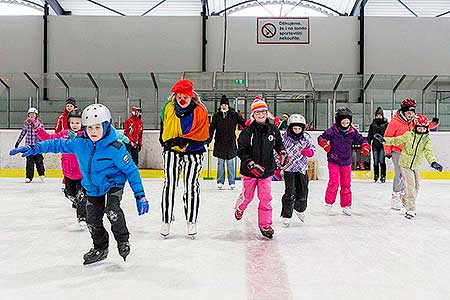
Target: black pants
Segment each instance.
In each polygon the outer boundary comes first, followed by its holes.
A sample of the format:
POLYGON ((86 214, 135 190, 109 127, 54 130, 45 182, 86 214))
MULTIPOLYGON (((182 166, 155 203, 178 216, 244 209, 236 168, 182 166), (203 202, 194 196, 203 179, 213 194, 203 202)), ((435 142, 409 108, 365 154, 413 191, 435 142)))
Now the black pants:
POLYGON ((293 213, 294 209, 299 212, 303 212, 307 209, 308 187, 308 179, 307 175, 299 172, 284 172, 285 192, 282 198, 282 206, 281 217, 287 218, 291 218, 293 213))
POLYGON ((131 146, 132 145, 126 144, 126 148, 127 150, 130 154, 134 163, 138 166, 139 154, 139 149, 131 146))
POLYGON ((74 180, 67 177, 64 177, 65 185, 65 190, 64 190, 66 197, 74 203, 76 207, 77 218, 86 218, 86 202, 87 202, 85 193, 83 188, 81 184, 81 179, 77 180, 74 180))
POLYGON ((111 229, 113 233, 114 237, 117 242, 127 242, 129 238, 129 233, 126 224, 124 214, 120 206, 120 202, 123 194, 123 189, 119 188, 111 188, 106 195, 96 197, 88 196, 86 207, 87 215, 87 223, 93 242, 95 249, 106 249, 109 245, 109 237, 107 232, 103 225, 103 214, 106 214, 111 224, 111 229))
POLYGON ((31 155, 27 157, 26 158, 26 178, 29 178, 31 181, 34 177, 34 167, 35 163, 39 176, 43 176, 45 175, 45 171, 42 154, 38 154, 34 155, 31 155))

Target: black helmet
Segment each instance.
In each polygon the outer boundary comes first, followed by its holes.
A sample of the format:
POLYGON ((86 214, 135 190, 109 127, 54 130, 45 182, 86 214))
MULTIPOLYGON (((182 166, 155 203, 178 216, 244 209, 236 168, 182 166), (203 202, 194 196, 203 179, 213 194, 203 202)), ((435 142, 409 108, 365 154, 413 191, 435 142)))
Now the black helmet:
POLYGON ((351 124, 352 120, 352 112, 349 108, 345 107, 343 107, 338 109, 337 110, 335 114, 335 121, 337 126, 342 129, 346 129, 349 127, 345 127, 345 128, 341 126, 341 121, 344 119, 349 119, 351 124))
POLYGON ((68 115, 67 122, 68 128, 70 128, 70 118, 74 117, 77 118, 81 118, 82 116, 82 111, 77 108, 73 109, 71 112, 70 111, 68 115))

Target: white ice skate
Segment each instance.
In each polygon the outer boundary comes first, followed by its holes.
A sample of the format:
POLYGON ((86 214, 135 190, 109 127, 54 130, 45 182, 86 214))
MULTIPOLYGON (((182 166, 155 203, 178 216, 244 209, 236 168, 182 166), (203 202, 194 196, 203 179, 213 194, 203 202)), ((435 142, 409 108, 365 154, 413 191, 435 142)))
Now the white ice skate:
POLYGON ((402 197, 401 192, 394 192, 392 193, 391 204, 391 209, 396 210, 401 210, 402 207, 401 198, 402 197))
POLYGON ((220 190, 224 189, 223 188, 223 184, 222 183, 218 183, 220 184, 217 184, 217 188, 220 190))
POLYGON ((351 206, 348 206, 343 208, 343 213, 348 216, 351 216, 352 214, 352 210, 351 206))
POLYGON ((187 222, 187 232, 188 236, 192 238, 193 239, 195 239, 195 235, 197 234, 197 230, 196 223, 191 222, 187 222))
POLYGON ((235 190, 236 187, 235 184, 231 184, 230 187, 231 190, 235 190))
POLYGON ((289 228, 290 222, 290 218, 284 218, 283 216, 282 221, 283 226, 287 228, 288 226, 289 228))
POLYGON ((29 178, 25 178, 25 183, 31 183, 31 179, 29 178))
POLYGON ((326 214, 330 216, 332 213, 331 214, 332 210, 332 205, 328 204, 325 204, 325 210, 326 214))
POLYGON ((45 181, 45 176, 40 176, 41 182, 44 183, 45 181))
POLYGON ((164 238, 168 236, 170 232, 170 223, 162 223, 161 226, 160 233, 164 238))
POLYGON ((87 224, 85 219, 81 219, 81 217, 78 221, 79 227, 80 225, 81 230, 83 230, 83 231, 87 229, 87 224))
POLYGON ((416 215, 415 211, 408 211, 405 213, 405 217, 408 219, 413 219, 416 215))
POLYGON ((297 216, 301 222, 304 222, 305 220, 305 213, 303 212, 294 211, 297 216))

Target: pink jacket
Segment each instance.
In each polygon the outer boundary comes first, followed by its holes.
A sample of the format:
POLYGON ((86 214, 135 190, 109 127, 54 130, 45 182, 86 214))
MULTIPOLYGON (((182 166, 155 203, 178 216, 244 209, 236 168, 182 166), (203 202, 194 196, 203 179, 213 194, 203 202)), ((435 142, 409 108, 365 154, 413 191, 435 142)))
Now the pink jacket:
MULTIPOLYGON (((61 164, 62 170, 64 176, 74 180, 78 180, 82 178, 82 176, 77 159, 75 154, 62 154, 61 160, 61 164)), ((60 138, 68 139, 69 137, 67 129, 54 134, 50 134, 46 132, 43 128, 38 128, 34 130, 40 140, 47 140, 51 139, 60 138)))

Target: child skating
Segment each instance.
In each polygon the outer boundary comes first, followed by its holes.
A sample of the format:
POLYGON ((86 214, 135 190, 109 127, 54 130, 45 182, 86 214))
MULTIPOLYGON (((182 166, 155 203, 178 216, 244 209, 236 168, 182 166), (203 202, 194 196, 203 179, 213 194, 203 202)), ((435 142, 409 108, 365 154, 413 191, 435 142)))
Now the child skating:
POLYGON ((308 163, 307 158, 314 156, 316 150, 312 142, 311 136, 305 131, 306 123, 305 118, 299 114, 292 114, 287 121, 287 130, 282 135, 283 144, 286 149, 289 160, 287 164, 283 167, 284 172, 285 192, 282 198, 282 207, 281 216, 283 220, 283 225, 288 227, 294 211, 302 223, 305 219, 305 211, 307 207, 308 191, 308 175, 307 177, 308 163))
MULTIPOLYGON (((32 120, 36 120, 39 124, 38 126, 43 128, 44 127, 42 123, 38 121, 38 111, 35 107, 28 108, 27 117, 24 123, 22 130, 15 144, 16 149, 25 137, 25 145, 32 145, 40 141, 41 141, 34 131, 33 128, 34 124, 29 121, 32 120)), ((26 156, 26 174, 25 183, 29 183, 33 180, 34 176, 34 168, 35 164, 39 177, 40 175, 41 182, 45 182, 45 169, 42 154, 37 154, 33 155, 26 156)))
POLYGON ((85 108, 82 114, 82 124, 85 132, 83 136, 72 139, 55 139, 42 142, 33 145, 21 147, 10 151, 10 156, 22 152, 24 157, 41 153, 74 153, 77 157, 82 175, 82 184, 87 193, 87 202, 86 206, 87 216, 87 224, 93 241, 94 247, 84 255, 84 265, 90 264, 104 259, 108 256, 109 240, 108 234, 103 225, 103 215, 106 214, 111 224, 111 229, 117 242, 119 255, 125 260, 130 252, 129 235, 124 214, 120 206, 125 182, 128 181, 133 191, 139 215, 148 213, 149 207, 138 170, 123 144, 117 141, 116 130, 110 125, 111 117, 109 109, 101 104, 92 104, 85 108))
POLYGON ((424 156, 431 167, 441 172, 444 168, 437 161, 432 148, 432 143, 429 134, 430 123, 426 116, 422 115, 416 115, 414 122, 414 127, 413 131, 409 131, 398 137, 384 137, 380 134, 375 134, 374 137, 387 145, 404 145, 400 155, 399 164, 405 187, 405 192, 401 199, 403 205, 406 210, 405 217, 412 220, 416 215, 416 200, 420 184, 420 173, 419 171, 422 165, 424 156))
POLYGON ((352 125, 352 113, 350 109, 344 107, 338 109, 335 114, 335 123, 318 137, 318 143, 327 153, 329 180, 325 196, 325 203, 326 212, 330 214, 332 207, 335 202, 339 186, 340 188, 340 204, 345 215, 352 216, 351 170, 352 166, 352 143, 361 145, 362 155, 368 155, 370 151, 370 146, 367 141, 352 125))
POLYGON ((274 155, 274 149, 280 157, 280 162, 281 166, 285 166, 287 162, 287 154, 283 144, 280 132, 276 126, 270 123, 268 118, 269 112, 267 104, 261 98, 257 96, 251 106, 251 124, 240 133, 238 140, 238 155, 241 161, 240 172, 242 179, 242 191, 237 201, 235 208, 235 219, 240 220, 243 216, 244 211, 254 198, 256 188, 259 201, 258 212, 258 225, 263 236, 269 238, 273 237, 274 231, 272 227, 271 186, 272 176, 276 166, 274 155))
MULTIPOLYGON (((86 227, 86 197, 81 182, 82 176, 78 162, 75 154, 62 154, 61 159, 61 166, 64 177, 65 186, 64 193, 67 198, 72 202, 72 207, 76 208, 76 213, 78 222, 83 229, 86 227)), ((69 129, 66 129, 50 135, 46 130, 39 125, 39 121, 33 119, 29 120, 33 126, 35 132, 41 141, 59 138, 69 139, 74 138, 83 133, 82 126, 82 112, 77 109, 73 109, 68 114, 67 120, 69 129)))

